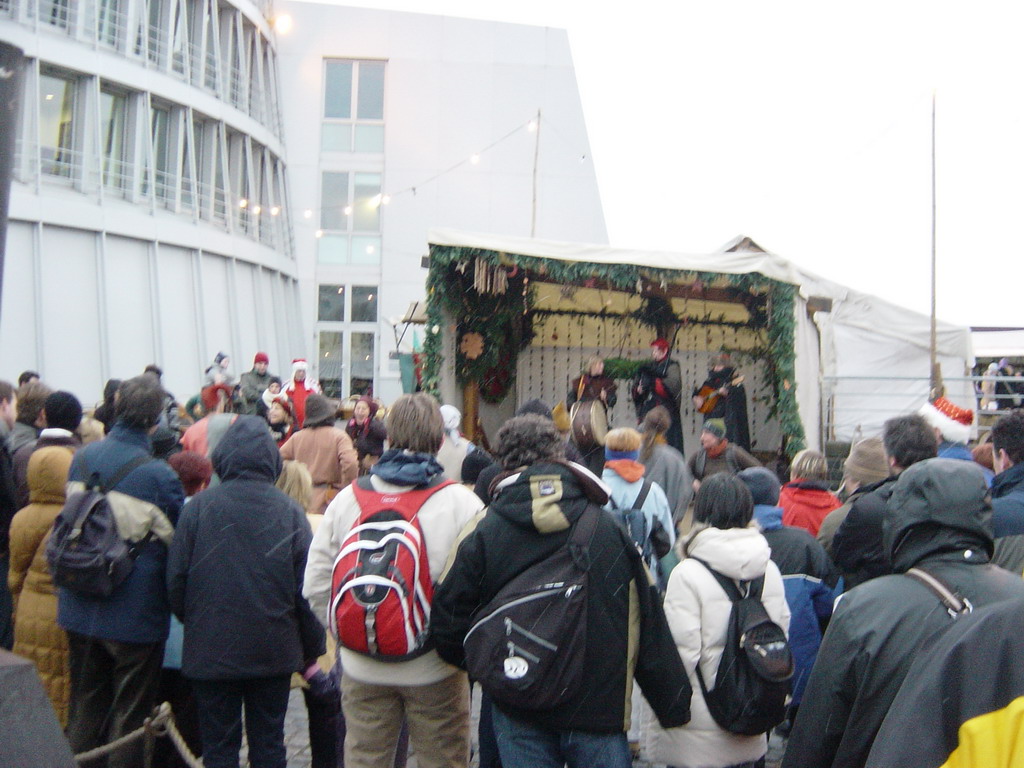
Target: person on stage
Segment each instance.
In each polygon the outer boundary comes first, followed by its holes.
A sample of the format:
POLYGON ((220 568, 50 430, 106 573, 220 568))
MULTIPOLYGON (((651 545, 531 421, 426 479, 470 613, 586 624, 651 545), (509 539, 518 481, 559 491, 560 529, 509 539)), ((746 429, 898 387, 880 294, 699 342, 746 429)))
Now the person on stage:
MULTIPOLYGON (((604 375, 604 360, 599 356, 590 356, 583 372, 570 382, 565 405, 571 410, 574 403, 595 400, 599 400, 604 404, 607 411, 611 410, 617 402, 617 384, 610 378, 604 375)), ((601 444, 581 449, 585 464, 593 473, 600 477, 604 464, 604 448, 601 444)))
POLYGON ((705 419, 723 419, 731 443, 750 451, 750 442, 745 389, 731 362, 730 354, 722 352, 712 359, 712 366, 705 381, 693 391, 693 401, 695 408, 703 414, 705 419))
POLYGON ((669 357, 669 343, 663 338, 657 338, 651 344, 652 359, 641 366, 632 386, 632 396, 639 421, 654 407, 660 405, 667 409, 671 418, 671 425, 666 435, 667 443, 682 453, 684 452, 680 410, 680 396, 682 385, 680 365, 669 357))

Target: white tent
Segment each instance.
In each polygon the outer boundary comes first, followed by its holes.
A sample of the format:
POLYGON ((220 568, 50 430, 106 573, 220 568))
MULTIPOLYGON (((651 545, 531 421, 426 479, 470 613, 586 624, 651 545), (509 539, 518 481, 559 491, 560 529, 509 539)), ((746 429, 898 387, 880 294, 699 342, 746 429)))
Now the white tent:
MULTIPOLYGON (((918 409, 927 398, 930 360, 930 318, 827 280, 757 246, 750 238, 738 238, 714 253, 692 254, 613 248, 609 246, 563 242, 435 229, 428 234, 431 246, 475 249, 565 261, 598 264, 629 264, 652 269, 729 274, 755 273, 799 288, 795 311, 796 399, 808 446, 820 449, 822 439, 847 441, 858 435, 878 434, 885 418, 918 409)), ((947 396, 960 406, 975 408, 971 384, 963 379, 973 362, 970 329, 939 322, 937 337, 938 360, 947 384, 947 396)))

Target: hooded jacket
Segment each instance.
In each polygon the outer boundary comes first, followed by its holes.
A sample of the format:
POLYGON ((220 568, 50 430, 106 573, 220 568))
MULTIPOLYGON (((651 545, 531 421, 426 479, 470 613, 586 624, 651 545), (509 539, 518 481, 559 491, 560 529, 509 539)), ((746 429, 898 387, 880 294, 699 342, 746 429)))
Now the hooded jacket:
POLYGON ((585 666, 589 673, 577 695, 554 710, 526 711, 495 704, 512 717, 554 731, 573 730, 613 733, 626 731, 630 721, 630 703, 634 676, 660 720, 669 727, 688 721, 691 689, 673 644, 653 583, 624 529, 601 506, 609 500, 608 489, 589 470, 567 463, 538 462, 501 481, 487 510, 467 532, 448 571, 435 594, 431 628, 439 655, 453 665, 465 667, 463 644, 474 613, 489 602, 505 583, 566 545, 575 522, 589 508, 601 516, 589 549, 590 561, 585 666))
POLYGON ((847 591, 872 579, 893 572, 883 545, 882 536, 882 522, 887 504, 898 477, 894 475, 862 489, 853 500, 846 517, 837 529, 833 538, 831 551, 834 562, 842 571, 847 591))
MULTIPOLYGON (((334 564, 342 543, 361 513, 352 487, 348 486, 339 493, 328 507, 310 548, 304 591, 318 619, 328 627, 334 564)), ((417 518, 423 534, 431 580, 437 582, 461 532, 481 509, 480 500, 468 489, 458 484, 452 484, 437 491, 419 507, 417 518)), ((437 683, 459 672, 432 651, 406 661, 382 662, 339 645, 340 661, 345 674, 360 682, 385 686, 419 686, 437 683)), ((432 481, 443 471, 432 455, 389 449, 371 469, 371 481, 376 491, 400 494, 432 481)))
POLYGON ((1020 716, 1020 705, 1024 697, 1024 667, 1019 663, 1024 653, 1024 600, 1016 599, 985 607, 957 621, 927 652, 918 655, 886 717, 866 764, 872 768, 977 768, 1016 768, 1022 763, 1020 716))
POLYGON ((784 485, 780 491, 779 505, 783 510, 783 525, 806 529, 812 536, 816 536, 825 517, 833 510, 841 506, 842 502, 822 483, 814 481, 797 479, 784 485))
POLYGON ((686 557, 671 573, 665 598, 665 611, 678 656, 684 665, 694 692, 691 704, 692 720, 684 727, 665 730, 654 725, 648 732, 646 748, 652 761, 681 767, 708 768, 756 761, 767 753, 766 736, 743 736, 724 731, 713 719, 704 700, 696 674, 698 663, 706 683, 713 688, 723 650, 732 604, 728 596, 707 568, 695 558, 699 558, 724 575, 737 581, 748 581, 763 576, 762 602, 770 618, 788 632, 790 615, 779 570, 771 560, 768 542, 756 527, 722 529, 700 526, 683 542, 682 555, 686 557))
POLYGON ((903 574, 913 566, 927 571, 976 606, 1024 596, 1024 580, 988 562, 993 548, 990 522, 991 508, 982 474, 965 461, 935 458, 922 461, 905 470, 893 484, 883 523, 883 545, 895 573, 872 580, 845 594, 838 602, 815 663, 787 749, 782 768, 828 767, 841 768, 864 765, 880 726, 919 648, 952 625, 953 619, 931 589, 903 574))
POLYGON ((264 421, 253 416, 239 416, 210 457, 222 484, 195 495, 183 510, 169 555, 167 586, 172 609, 184 625, 182 672, 188 678, 207 680, 244 679, 288 675, 300 669, 304 660, 314 659, 324 652, 324 633, 301 593, 308 549, 313 535, 303 509, 274 486, 283 462, 264 421))
POLYGON ((1024 569, 1024 462, 1010 467, 994 477, 991 488, 993 512, 993 530, 995 538, 995 552, 993 558, 994 563, 1020 575, 1024 569))
MULTIPOLYGON (((107 598, 95 597, 59 588, 58 617, 61 628, 87 637, 131 643, 162 643, 167 637, 170 619, 166 588, 167 551, 184 497, 181 481, 166 462, 153 460, 134 469, 118 483, 108 496, 120 534, 129 541, 138 542, 148 533, 154 534, 152 540, 140 547, 131 574, 107 598)), ((96 475, 101 483, 105 483, 127 463, 139 457, 151 455, 151 444, 147 432, 117 422, 104 440, 85 446, 75 454, 68 476, 68 492, 83 488, 91 476, 96 475)))
POLYGON ((54 520, 60 512, 65 500, 65 487, 72 458, 72 449, 60 447, 39 448, 28 463, 27 474, 30 502, 14 516, 10 531, 11 559, 7 578, 15 608, 14 653, 29 659, 33 662, 62 725, 66 724, 70 687, 67 635, 57 624, 57 593, 50 574, 45 551, 54 520))
POLYGON ((839 573, 821 545, 805 529, 783 525, 784 511, 780 506, 754 505, 754 518, 771 548, 771 557, 782 575, 786 598, 791 614, 788 636, 796 667, 792 681, 792 706, 799 706, 822 639, 822 627, 831 615, 835 598, 841 589, 839 573))

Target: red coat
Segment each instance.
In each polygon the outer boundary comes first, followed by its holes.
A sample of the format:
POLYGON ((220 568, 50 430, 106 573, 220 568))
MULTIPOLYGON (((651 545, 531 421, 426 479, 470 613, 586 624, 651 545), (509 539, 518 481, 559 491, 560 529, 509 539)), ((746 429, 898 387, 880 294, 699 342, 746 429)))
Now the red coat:
POLYGON ((836 495, 826 489, 822 483, 797 479, 783 486, 780 493, 779 504, 783 509, 783 524, 805 529, 816 537, 823 520, 831 511, 843 504, 836 495))

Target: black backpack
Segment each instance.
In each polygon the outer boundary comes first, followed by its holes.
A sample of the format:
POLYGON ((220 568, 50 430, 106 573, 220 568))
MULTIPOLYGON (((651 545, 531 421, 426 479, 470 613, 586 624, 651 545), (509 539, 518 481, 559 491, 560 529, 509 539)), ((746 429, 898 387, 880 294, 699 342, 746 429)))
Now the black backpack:
POLYGON ((713 689, 708 691, 699 663, 696 670, 699 683, 710 713, 717 724, 726 731, 743 735, 756 735, 766 733, 785 719, 791 679, 794 671, 793 656, 784 630, 768 616, 761 599, 764 577, 741 583, 742 593, 733 580, 715 570, 704 561, 695 558, 713 575, 732 602, 726 637, 713 689))
POLYGON ((132 570, 138 552, 152 537, 151 532, 138 542, 129 545, 119 534, 114 515, 106 495, 133 470, 154 459, 150 456, 144 455, 131 460, 117 471, 104 486, 100 484, 96 475, 89 476, 86 489, 70 493, 55 521, 46 548, 46 555, 55 585, 86 595, 108 597, 118 585, 125 581, 132 570))
POLYGON ((474 614, 464 642, 467 671, 497 703, 525 710, 546 710, 559 706, 576 694, 585 675, 584 658, 586 647, 589 556, 589 544, 596 530, 601 512, 588 508, 577 521, 566 544, 550 556, 534 564, 504 585, 489 602, 474 614))

